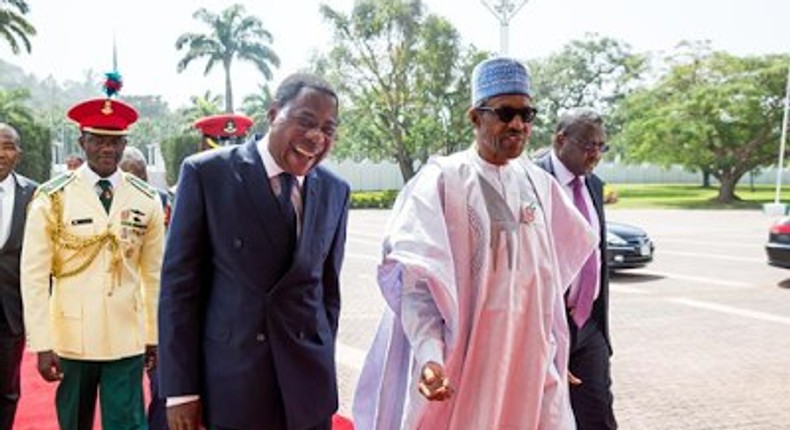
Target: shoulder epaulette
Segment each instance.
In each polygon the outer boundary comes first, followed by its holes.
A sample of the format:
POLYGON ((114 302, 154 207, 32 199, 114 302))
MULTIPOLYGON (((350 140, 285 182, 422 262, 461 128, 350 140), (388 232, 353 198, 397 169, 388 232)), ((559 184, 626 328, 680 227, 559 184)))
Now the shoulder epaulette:
POLYGON ((36 194, 44 193, 42 194, 50 195, 62 189, 76 178, 75 172, 71 171, 67 171, 57 176, 42 184, 36 189, 36 194))
POLYGON ((135 176, 131 174, 126 174, 125 176, 129 183, 149 197, 152 198, 157 196, 157 191, 151 185, 135 176))

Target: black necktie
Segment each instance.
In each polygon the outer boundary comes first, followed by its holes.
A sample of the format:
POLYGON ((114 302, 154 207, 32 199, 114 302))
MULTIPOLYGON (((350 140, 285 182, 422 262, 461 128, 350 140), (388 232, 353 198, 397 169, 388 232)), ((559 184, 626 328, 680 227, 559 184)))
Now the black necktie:
POLYGON ((296 234, 296 215, 292 200, 292 194, 296 179, 291 173, 284 172, 279 175, 280 187, 280 194, 277 196, 280 208, 286 220, 289 230, 294 237, 296 234))
POLYGON ((112 185, 110 181, 106 179, 100 179, 97 183, 100 189, 99 197, 102 204, 106 212, 109 213, 109 212, 113 197, 112 185))

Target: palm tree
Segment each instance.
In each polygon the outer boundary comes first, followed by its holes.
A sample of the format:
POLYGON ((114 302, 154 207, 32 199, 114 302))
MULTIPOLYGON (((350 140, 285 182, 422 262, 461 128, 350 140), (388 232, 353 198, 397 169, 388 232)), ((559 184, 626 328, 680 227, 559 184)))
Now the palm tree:
POLYGON ((34 116, 31 110, 25 106, 25 102, 29 98, 30 94, 27 89, 18 89, 6 90, 0 89, 0 122, 12 124, 29 123, 34 123, 34 116))
POLYGON ((22 16, 29 12, 29 6, 26 0, 0 0, 0 38, 5 39, 10 46, 13 53, 20 54, 20 40, 29 54, 31 51, 31 45, 29 37, 36 35, 36 29, 22 16))
POLYGON ((179 113, 184 122, 185 130, 191 130, 194 122, 203 117, 220 113, 221 109, 221 96, 219 95, 212 94, 211 91, 206 91, 203 95, 197 96, 190 96, 191 106, 181 109, 179 113))
POLYGON ((258 92, 245 96, 242 103, 242 111, 248 116, 252 118, 254 124, 251 132, 260 135, 264 135, 268 129, 267 111, 273 99, 273 95, 268 85, 259 85, 258 92))
POLYGON ((176 48, 180 50, 185 47, 189 48, 184 57, 178 62, 178 71, 182 72, 193 60, 204 57, 208 60, 203 74, 208 74, 218 62, 222 64, 225 74, 225 108, 227 113, 233 113, 233 97, 230 71, 233 60, 237 58, 254 63, 267 80, 272 80, 272 73, 271 66, 279 67, 279 58, 269 46, 272 42, 272 35, 264 29, 260 20, 253 16, 245 16, 244 6, 236 4, 226 9, 219 15, 212 13, 202 7, 194 13, 193 17, 207 24, 211 29, 211 34, 187 33, 183 34, 176 40, 176 48))

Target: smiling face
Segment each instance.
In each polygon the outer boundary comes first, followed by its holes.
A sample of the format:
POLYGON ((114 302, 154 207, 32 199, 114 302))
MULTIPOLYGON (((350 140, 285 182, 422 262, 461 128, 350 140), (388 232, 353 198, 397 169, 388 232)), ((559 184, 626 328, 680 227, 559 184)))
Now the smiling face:
POLYGON ((0 180, 3 180, 14 170, 18 163, 20 158, 21 152, 18 141, 18 134, 7 128, 0 128, 0 180))
POLYGON ((276 101, 272 105, 267 114, 270 123, 269 150, 277 164, 284 170, 298 176, 302 176, 306 174, 321 161, 330 151, 334 144, 338 119, 337 101, 333 96, 323 91, 306 86, 301 88, 295 97, 282 104, 276 101))
POLYGON ((532 125, 520 115, 515 115, 506 123, 495 111, 505 109, 520 111, 530 107, 531 101, 530 97, 523 95, 505 95, 492 98, 486 101, 482 107, 471 107, 467 114, 475 129, 477 151, 482 158, 490 163, 497 165, 504 165, 511 159, 516 158, 522 153, 531 134, 532 125), (481 110, 481 108, 492 108, 488 110, 481 110))
POLYGON ((101 135, 88 132, 83 132, 79 139, 80 146, 84 150, 89 167, 97 174, 102 177, 107 177, 113 174, 117 169, 127 142, 126 137, 121 135, 101 135))

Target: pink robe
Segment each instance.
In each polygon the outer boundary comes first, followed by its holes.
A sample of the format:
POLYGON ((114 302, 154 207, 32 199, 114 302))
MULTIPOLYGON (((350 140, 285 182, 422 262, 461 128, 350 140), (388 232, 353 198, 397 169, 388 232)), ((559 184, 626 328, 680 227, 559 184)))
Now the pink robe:
POLYGON ((413 429, 492 430, 498 429, 559 430, 575 428, 567 386, 568 331, 562 295, 596 245, 597 235, 576 210, 556 182, 548 174, 525 160, 514 160, 504 167, 494 167, 482 161, 473 149, 446 157, 433 159, 400 194, 385 235, 383 261, 379 268, 379 284, 388 306, 366 360, 355 395, 353 410, 357 430, 413 429), (445 402, 429 402, 416 391, 420 368, 428 358, 442 362, 456 393, 445 402))

